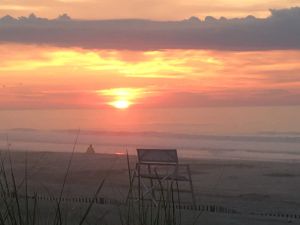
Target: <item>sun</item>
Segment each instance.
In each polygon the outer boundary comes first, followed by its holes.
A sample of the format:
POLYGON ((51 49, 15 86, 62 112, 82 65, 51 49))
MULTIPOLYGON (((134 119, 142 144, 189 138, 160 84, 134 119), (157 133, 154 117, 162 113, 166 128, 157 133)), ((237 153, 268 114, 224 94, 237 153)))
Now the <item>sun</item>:
POLYGON ((126 109, 132 106, 140 103, 140 101, 139 100, 143 98, 150 93, 150 91, 145 89, 146 88, 110 88, 112 89, 107 89, 99 90, 96 92, 105 97, 104 102, 106 99, 106 104, 115 108, 120 109, 126 109))
POLYGON ((98 92, 104 96, 108 96, 109 98, 113 98, 113 101, 108 101, 107 104, 115 108, 120 109, 126 109, 130 107, 132 105, 136 104, 136 100, 142 96, 143 94, 143 89, 137 88, 111 88, 113 89, 109 89, 101 90, 98 92))
POLYGON ((130 106, 130 102, 126 100, 118 100, 113 102, 110 104, 114 107, 118 109, 126 109, 130 106))

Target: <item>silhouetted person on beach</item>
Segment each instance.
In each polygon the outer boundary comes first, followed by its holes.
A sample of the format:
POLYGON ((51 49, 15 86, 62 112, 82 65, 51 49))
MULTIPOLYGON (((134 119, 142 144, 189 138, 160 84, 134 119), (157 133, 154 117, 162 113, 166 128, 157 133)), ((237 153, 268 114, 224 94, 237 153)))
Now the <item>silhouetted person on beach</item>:
POLYGON ((95 151, 92 145, 93 144, 90 144, 86 151, 87 154, 95 154, 95 151))

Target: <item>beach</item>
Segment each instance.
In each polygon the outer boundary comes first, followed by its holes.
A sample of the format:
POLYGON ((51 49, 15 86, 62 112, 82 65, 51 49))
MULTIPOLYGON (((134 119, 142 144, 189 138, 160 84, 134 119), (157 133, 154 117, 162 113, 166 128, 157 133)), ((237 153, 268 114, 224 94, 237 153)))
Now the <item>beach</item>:
MULTIPOLYGON (((296 215, 300 214, 300 195, 298 191, 300 186, 300 165, 295 163, 263 161, 235 160, 196 159, 180 158, 180 163, 188 163, 191 167, 193 183, 197 205, 215 205, 234 210, 237 214, 230 215, 205 213, 201 216, 207 224, 226 224, 223 219, 233 222, 227 224, 250 224, 256 220, 255 224, 269 224, 271 220, 273 224, 284 224, 291 219, 272 217, 257 217, 258 214, 265 213, 296 215)), ((98 197, 111 200, 125 201, 129 186, 127 159, 126 155, 118 154, 95 154, 75 153, 72 159, 63 195, 65 197, 73 198, 77 197, 92 198, 100 182, 105 178, 105 182, 98 197)), ((25 160, 27 156, 28 180, 28 193, 36 193, 42 196, 59 196, 71 153, 57 152, 10 152, 12 163, 17 183, 22 183, 24 178, 25 160)), ((182 192, 182 200, 187 204, 191 204, 191 195, 182 192)), ((129 158, 131 168, 133 169, 137 158, 132 154, 129 158)), ((9 153, 2 152, 2 157, 7 157, 9 153)))

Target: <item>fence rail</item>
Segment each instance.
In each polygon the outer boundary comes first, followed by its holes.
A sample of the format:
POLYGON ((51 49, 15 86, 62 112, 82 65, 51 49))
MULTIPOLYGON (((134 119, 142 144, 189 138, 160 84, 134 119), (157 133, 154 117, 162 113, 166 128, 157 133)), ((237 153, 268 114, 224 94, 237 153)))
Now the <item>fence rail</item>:
MULTIPOLYGON (((300 220, 300 213, 286 213, 278 211, 272 211, 274 212, 269 211, 263 212, 255 211, 257 212, 243 212, 236 209, 226 207, 221 205, 211 204, 199 204, 195 205, 191 204, 174 204, 175 208, 181 210, 200 211, 214 213, 226 214, 243 215, 251 216, 268 217, 276 218, 295 219, 300 220)), ((100 197, 95 198, 91 197, 74 196, 70 197, 62 197, 60 200, 62 202, 68 202, 80 204, 92 203, 96 204, 105 205, 125 205, 126 203, 125 201, 100 197)), ((23 199, 27 198, 28 199, 43 201, 53 201, 57 202, 59 201, 59 197, 50 196, 46 195, 28 195, 26 198, 26 195, 18 194, 18 198, 23 199)), ((16 195, 13 193, 6 194, 0 194, 1 198, 5 197, 12 198, 16 198, 16 195)))

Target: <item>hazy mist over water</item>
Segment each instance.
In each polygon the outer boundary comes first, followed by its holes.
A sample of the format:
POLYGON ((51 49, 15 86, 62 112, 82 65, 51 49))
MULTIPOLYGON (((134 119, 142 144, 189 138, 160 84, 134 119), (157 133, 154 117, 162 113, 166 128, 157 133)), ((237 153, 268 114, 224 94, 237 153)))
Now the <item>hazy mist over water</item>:
POLYGON ((300 121, 298 117, 300 113, 300 107, 214 107, 216 108, 156 109, 138 109, 116 110, 112 109, 100 110, 4 110, 0 112, 0 121, 2 128, 0 135, 0 149, 6 149, 6 137, 8 136, 12 149, 19 150, 50 151, 70 151, 78 129, 81 128, 77 150, 83 152, 90 143, 94 144, 97 152, 112 153, 123 151, 127 148, 133 154, 136 147, 175 148, 180 149, 183 156, 192 157, 238 159, 271 160, 300 160, 300 121))
POLYGON ((0 120, 2 129, 9 129, 22 128, 46 130, 75 129, 109 131, 136 131, 181 132, 195 134, 249 134, 265 132, 273 132, 277 133, 292 132, 300 132, 300 121, 299 117, 300 111, 300 106, 284 106, 280 107, 227 107, 195 108, 177 108, 155 109, 134 109, 134 108, 123 110, 114 109, 74 110, 4 110, 0 111, 0 120))

